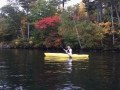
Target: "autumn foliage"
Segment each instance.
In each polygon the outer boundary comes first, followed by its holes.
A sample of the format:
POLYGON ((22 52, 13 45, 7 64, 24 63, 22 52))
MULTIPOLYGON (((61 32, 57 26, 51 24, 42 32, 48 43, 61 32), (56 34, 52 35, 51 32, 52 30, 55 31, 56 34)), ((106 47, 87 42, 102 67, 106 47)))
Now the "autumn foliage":
POLYGON ((58 33, 58 29, 60 20, 59 16, 54 16, 52 17, 47 17, 42 19, 35 24, 35 27, 38 29, 43 30, 44 29, 46 33, 44 36, 45 38, 44 37, 43 46, 44 44, 47 48, 52 47, 58 47, 61 43, 62 45, 62 41, 63 39, 58 33))
POLYGON ((54 17, 50 17, 44 18, 35 24, 35 27, 38 29, 45 29, 49 27, 56 27, 56 24, 57 26, 60 21, 60 18, 57 16, 52 16, 54 17))
POLYGON ((61 45, 63 40, 63 36, 62 38, 58 33, 54 32, 55 33, 51 33, 48 35, 43 43, 43 45, 44 45, 48 48, 49 47, 53 47, 51 46, 56 47, 57 47, 61 45))

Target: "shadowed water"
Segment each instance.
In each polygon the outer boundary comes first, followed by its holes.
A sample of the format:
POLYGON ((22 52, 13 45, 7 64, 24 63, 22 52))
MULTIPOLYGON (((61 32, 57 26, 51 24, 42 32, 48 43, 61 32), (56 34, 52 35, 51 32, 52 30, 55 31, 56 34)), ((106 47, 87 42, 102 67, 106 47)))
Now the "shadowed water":
POLYGON ((44 58, 44 52, 39 50, 13 50, 1 49, 0 52, 0 90, 120 90, 120 53, 118 52, 91 52, 85 52, 85 53, 90 55, 89 59, 69 60, 69 58, 64 60, 56 59, 51 60, 47 59, 44 58))

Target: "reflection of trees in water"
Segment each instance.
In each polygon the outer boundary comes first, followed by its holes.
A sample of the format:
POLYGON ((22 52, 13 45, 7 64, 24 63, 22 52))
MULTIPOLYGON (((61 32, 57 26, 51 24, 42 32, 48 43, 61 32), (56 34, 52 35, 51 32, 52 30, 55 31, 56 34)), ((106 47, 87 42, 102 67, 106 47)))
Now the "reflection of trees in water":
MULTIPOLYGON (((1 55, 4 56, 0 58, 3 58, 3 64, 0 60, 0 65, 7 65, 7 67, 1 67, 0 66, 2 75, 1 78, 1 82, 0 80, 1 85, 0 90, 1 88, 4 89, 22 89, 31 90, 29 89, 33 88, 33 90, 49 90, 47 89, 56 90, 60 85, 62 89, 66 88, 78 88, 78 90, 81 88, 80 85, 76 84, 72 84, 76 82, 72 82, 74 81, 70 79, 75 77, 70 76, 74 74, 73 68, 78 67, 78 70, 80 70, 80 68, 79 67, 84 66, 83 62, 68 60, 62 62, 60 61, 52 61, 48 62, 44 61, 43 53, 37 52, 39 51, 23 50, 15 50, 9 51, 9 50, 5 52, 4 53, 3 51, 1 55), (68 84, 69 85, 64 85, 64 84, 68 84), (5 55, 2 55, 3 54, 5 55)), ((77 79, 76 76, 75 79, 77 79)))
MULTIPOLYGON (((3 61, 4 61, 6 65, 3 66, 8 66, 6 67, 1 69, 2 73, 0 77, 1 78, 0 83, 0 89, 3 90, 21 90, 25 88, 27 89, 30 88, 34 88, 33 90, 36 88, 35 85, 35 77, 38 73, 39 72, 43 70, 44 62, 44 57, 40 51, 38 54, 38 51, 28 50, 18 50, 14 49, 16 50, 4 50, 3 49, 4 53, 0 53, 3 57, 3 61)), ((4 64, 1 64, 2 61, 0 60, 0 65, 2 65, 4 64)))
POLYGON ((69 60, 64 60, 60 61, 59 59, 59 62, 56 58, 56 60, 45 60, 45 70, 49 77, 48 79, 47 77, 48 81, 51 76, 51 72, 52 74, 56 74, 56 76, 54 75, 56 77, 54 77, 56 80, 57 81, 53 80, 52 84, 54 81, 55 85, 54 86, 56 85, 56 90, 58 89, 59 90, 68 90, 66 89, 71 90, 84 90, 83 87, 82 89, 79 81, 75 84, 75 81, 79 80, 80 80, 79 77, 78 72, 81 72, 78 70, 83 70, 88 69, 88 64, 89 66, 88 60, 83 60, 73 61, 72 58, 67 59, 69 60), (75 73, 73 72, 77 72, 76 75, 74 75, 75 73), (76 76, 79 78, 74 77, 76 76))
POLYGON ((18 88, 22 88, 28 90, 32 89, 35 90, 49 90, 47 89, 56 90, 63 90, 67 89, 76 90, 82 90, 81 87, 85 90, 119 90, 120 88, 120 58, 119 53, 105 53, 90 55, 90 56, 89 60, 76 60, 78 61, 73 60, 70 64, 69 60, 59 61, 53 60, 55 61, 50 61, 44 60, 42 53, 38 53, 38 51, 18 50, 11 50, 13 51, 8 50, 4 51, 5 50, 1 50, 0 53, 0 79, 1 77, 0 84, 0 89, 2 90, 9 89, 7 90, 18 88))
POLYGON ((85 82, 85 86, 84 88, 88 90, 119 90, 120 88, 120 69, 119 64, 120 66, 120 62, 119 59, 120 61, 119 55, 118 53, 106 52, 108 53, 103 52, 103 53, 98 54, 100 55, 93 55, 96 57, 91 58, 90 61, 91 61, 90 64, 90 68, 89 73, 90 71, 89 75, 90 74, 88 78, 90 78, 85 82))

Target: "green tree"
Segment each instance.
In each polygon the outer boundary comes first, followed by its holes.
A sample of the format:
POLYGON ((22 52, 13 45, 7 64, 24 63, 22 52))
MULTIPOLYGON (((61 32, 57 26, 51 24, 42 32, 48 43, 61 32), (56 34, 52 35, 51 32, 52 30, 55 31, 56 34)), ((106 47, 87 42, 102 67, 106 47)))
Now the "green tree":
MULTIPOLYGON (((27 20, 27 31, 28 31, 27 36, 28 40, 30 37, 30 21, 28 17, 29 14, 32 7, 34 7, 35 4, 37 0, 16 0, 16 2, 18 2, 23 9, 26 14, 27 20)), ((8 0, 10 1, 12 0, 8 0)))
POLYGON ((101 42, 100 44, 101 39, 100 38, 101 36, 96 33, 99 33, 101 29, 96 25, 93 23, 89 21, 88 23, 87 18, 87 14, 86 12, 84 2, 83 4, 82 1, 80 6, 70 7, 66 10, 64 10, 64 23, 62 22, 60 27, 59 30, 59 34, 63 36, 66 43, 67 42, 69 45, 71 42, 72 46, 78 46, 79 44, 77 38, 78 34, 77 36, 76 29, 78 30, 79 37, 81 44, 82 48, 91 48, 102 47, 101 42), (74 22, 75 20, 75 24, 74 22))
POLYGON ((61 3, 62 5, 63 9, 65 5, 65 1, 66 2, 71 0, 49 0, 50 3, 55 6, 60 7, 61 3))
POLYGON ((10 5, 7 5, 1 8, 1 17, 4 18, 4 23, 5 21, 8 25, 7 30, 9 34, 11 33, 12 37, 13 35, 15 39, 17 35, 17 38, 20 38, 20 29, 21 21, 21 17, 24 16, 24 13, 20 11, 18 7, 14 7, 10 5))
POLYGON ((8 32, 7 28, 8 30, 8 23, 4 21, 6 20, 4 18, 0 18, 0 40, 1 42, 8 41, 10 41, 5 39, 7 38, 8 36, 10 40, 10 37, 9 36, 13 34, 9 33, 8 32))
POLYGON ((56 15, 54 14, 57 13, 57 10, 55 6, 51 5, 48 1, 42 0, 38 0, 35 5, 34 8, 31 9, 31 14, 29 16, 30 21, 34 22, 33 23, 33 24, 41 19, 47 17, 56 15))

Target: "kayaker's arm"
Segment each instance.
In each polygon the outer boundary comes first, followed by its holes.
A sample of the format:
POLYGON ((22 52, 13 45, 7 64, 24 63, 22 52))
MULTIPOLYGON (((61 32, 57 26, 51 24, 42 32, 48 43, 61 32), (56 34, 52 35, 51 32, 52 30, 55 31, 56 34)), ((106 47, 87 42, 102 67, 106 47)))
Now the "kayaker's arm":
POLYGON ((68 53, 67 50, 63 49, 66 53, 68 53))
POLYGON ((67 50, 66 50, 66 54, 67 54, 71 57, 72 57, 70 53, 67 52, 67 50))
POLYGON ((71 57, 72 57, 70 53, 66 52, 68 51, 66 50, 61 46, 60 47, 71 57))

